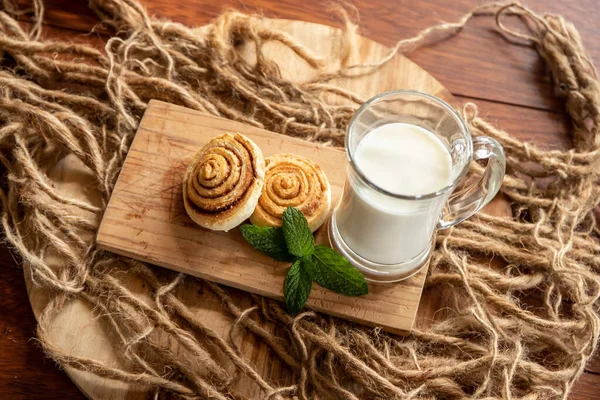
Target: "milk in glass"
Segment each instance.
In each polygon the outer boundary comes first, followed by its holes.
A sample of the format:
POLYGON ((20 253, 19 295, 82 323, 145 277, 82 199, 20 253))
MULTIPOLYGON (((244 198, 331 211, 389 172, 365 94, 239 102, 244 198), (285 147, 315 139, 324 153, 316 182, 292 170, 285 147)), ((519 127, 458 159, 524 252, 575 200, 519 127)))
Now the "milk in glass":
MULTIPOLYGON (((397 198, 384 194, 368 186, 359 184, 357 176, 350 174, 344 196, 336 213, 337 225, 341 236, 348 246, 357 254, 373 262, 384 264, 396 264, 412 259, 430 247, 430 242, 436 225, 445 202, 438 199, 414 201, 397 198)), ((359 142, 353 157, 356 165, 366 179, 379 188, 393 194, 408 196, 418 196, 436 192, 451 184, 452 162, 451 155, 441 140, 435 135, 422 127, 405 123, 390 123, 376 127, 359 142)))

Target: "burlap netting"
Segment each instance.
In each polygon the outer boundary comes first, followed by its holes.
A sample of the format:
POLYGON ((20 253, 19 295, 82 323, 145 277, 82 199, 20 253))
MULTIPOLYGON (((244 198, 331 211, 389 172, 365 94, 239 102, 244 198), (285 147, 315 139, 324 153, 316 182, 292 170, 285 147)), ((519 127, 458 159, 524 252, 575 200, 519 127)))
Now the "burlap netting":
POLYGON ((506 35, 534 46, 551 68, 556 89, 563 99, 572 124, 573 151, 547 151, 517 140, 478 117, 474 104, 463 110, 473 133, 492 136, 503 144, 507 154, 507 175, 501 191, 512 203, 512 219, 481 215, 439 235, 427 282, 453 300, 454 308, 430 329, 399 338, 308 311, 292 319, 277 302, 258 298, 251 309, 234 303, 225 288, 96 250, 92 239, 138 123, 149 99, 155 98, 310 140, 341 145, 347 123, 362 99, 326 82, 347 70, 344 48, 335 57, 316 55, 282 32, 268 29, 258 17, 227 11, 200 35, 180 24, 151 19, 135 0, 91 0, 91 6, 114 32, 103 52, 89 46, 39 39, 42 6, 36 2, 33 30, 20 29, 14 9, 6 6, 0 14, 0 42, 4 64, 14 68, 0 70, 0 159, 2 163, 2 222, 8 241, 19 252, 35 284, 47 288, 53 297, 40 318, 37 334, 43 349, 61 365, 152 388, 159 398, 169 393, 188 398, 243 398, 231 390, 239 375, 246 375, 262 389, 260 398, 345 399, 481 398, 565 399, 595 347, 600 329, 595 307, 600 291, 600 248, 594 210, 599 201, 600 121, 600 88, 595 69, 586 57, 577 30, 560 16, 536 15, 517 4, 497 4, 481 7, 458 22, 429 29, 417 37, 399 42, 395 50, 405 52, 457 32, 475 14, 496 14, 496 26, 506 35), (176 289, 178 285, 200 285, 223 300, 223 311, 236 321, 236 335, 252 335, 272 348, 272 354, 296 374, 293 384, 285 387, 261 377, 230 340, 223 339, 192 313, 176 289), (112 331, 114 351, 122 357, 122 368, 66 353, 50 340, 46 329, 50 321, 73 299, 87 301, 112 331), (268 40, 281 41, 321 73, 318 83, 297 84, 283 79, 275 66, 260 57, 254 67, 236 56, 236 43, 255 42, 258 49, 268 40), (50 167, 68 155, 88 167, 91 184, 101 202, 69 197, 51 185, 47 176, 50 167), (124 270, 146 282, 153 305, 141 300, 122 285, 124 270), (528 23, 527 34, 508 31, 502 23, 505 14, 517 14, 528 23), (353 106, 332 106, 319 101, 317 95, 326 89, 348 98, 353 106), (505 260, 507 267, 496 271, 480 260, 483 253, 505 260), (175 356, 165 345, 165 335, 185 349, 185 356, 175 356), (217 352, 236 367, 226 370, 211 356, 217 352), (264 328, 265 324, 279 325, 272 335, 264 328), (50 258, 63 260, 50 268, 50 258))

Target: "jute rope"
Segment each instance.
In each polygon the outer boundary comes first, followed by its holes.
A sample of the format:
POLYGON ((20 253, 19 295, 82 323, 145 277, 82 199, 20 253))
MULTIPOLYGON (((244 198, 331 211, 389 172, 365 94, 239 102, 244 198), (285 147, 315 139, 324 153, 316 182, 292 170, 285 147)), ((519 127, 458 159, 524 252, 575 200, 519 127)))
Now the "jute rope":
POLYGON ((600 328, 596 305, 600 291, 600 247, 594 209, 599 203, 600 123, 600 87, 596 71, 586 56, 577 30, 560 16, 538 15, 517 3, 498 3, 481 6, 458 21, 429 28, 413 38, 398 42, 390 55, 375 65, 347 65, 357 27, 346 19, 346 39, 334 62, 307 49, 286 33, 268 27, 260 17, 226 11, 201 33, 180 24, 151 19, 136 0, 91 0, 91 6, 114 33, 102 52, 87 45, 40 39, 43 5, 37 0, 32 10, 34 25, 28 33, 16 22, 20 14, 7 4, 0 13, 0 48, 9 67, 0 71, 0 140, 2 223, 8 241, 20 255, 34 283, 50 292, 50 302, 39 318, 37 337, 45 351, 60 365, 115 380, 139 384, 153 391, 156 398, 171 395, 187 398, 245 398, 233 389, 242 376, 259 390, 258 398, 344 399, 489 398, 524 399, 565 399, 596 347, 600 328), (340 145, 350 116, 364 99, 335 85, 331 78, 375 69, 399 52, 407 52, 458 33, 472 17, 494 15, 497 29, 509 38, 533 46, 550 67, 556 89, 565 100, 574 148, 568 151, 549 151, 518 141, 478 116, 476 105, 466 104, 463 113, 474 134, 490 135, 502 143, 507 153, 507 175, 501 191, 512 203, 512 218, 481 215, 439 235, 427 282, 448 299, 450 306, 430 329, 399 338, 308 311, 292 319, 276 301, 255 297, 252 305, 236 303, 226 288, 166 271, 95 249, 94 234, 147 101, 155 98, 301 138, 340 145), (74 300, 87 302, 110 331, 118 364, 80 357, 56 345, 48 330, 54 318, 74 300), (229 338, 223 338, 200 318, 179 294, 185 285, 213 293, 233 322, 229 338), (300 84, 283 78, 276 67, 261 54, 263 43, 278 40, 318 72, 318 80, 300 84), (289 387, 261 376, 236 344, 242 334, 254 336, 295 378, 289 387), (74 198, 55 188, 48 176, 53 165, 66 157, 82 165, 95 198, 74 198), (257 65, 249 65, 238 53, 236 45, 244 42, 257 46, 257 65), (529 33, 511 31, 502 24, 506 15, 516 15, 525 22, 529 33), (329 91, 349 100, 346 106, 325 104, 318 95, 329 91), (125 281, 132 276, 146 284, 145 296, 129 288, 125 281), (490 267, 481 255, 492 255, 508 265, 500 271, 490 267))

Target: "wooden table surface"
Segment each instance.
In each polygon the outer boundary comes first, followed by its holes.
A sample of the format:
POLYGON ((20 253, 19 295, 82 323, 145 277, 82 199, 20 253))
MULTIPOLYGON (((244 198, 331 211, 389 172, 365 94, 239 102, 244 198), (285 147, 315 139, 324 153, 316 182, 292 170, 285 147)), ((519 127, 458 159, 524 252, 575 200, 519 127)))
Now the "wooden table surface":
MULTIPOLYGON (((509 45, 492 29, 493 19, 481 18, 470 23, 458 37, 416 52, 409 57, 431 73, 459 99, 477 103, 483 115, 518 138, 532 141, 548 148, 564 148, 570 145, 566 132, 568 127, 561 103, 552 96, 553 91, 546 67, 532 49, 509 45)), ((46 358, 34 338, 35 321, 27 298, 22 270, 18 258, 2 245, 0 249, 0 398, 5 399, 85 399, 83 395, 62 371, 46 358)), ((389 46, 398 39, 413 35, 422 29, 442 21, 454 21, 483 0, 353 0, 354 4, 360 13, 362 34, 389 46)), ((189 25, 204 25, 228 6, 249 12, 259 12, 268 17, 297 19, 337 26, 340 22, 333 17, 324 0, 169 0, 141 0, 152 14, 189 25)), ((582 35, 585 47, 593 60, 600 60, 600 25, 596 14, 597 0, 526 0, 526 4, 539 13, 548 12, 561 14, 576 25, 582 35)), ((95 15, 86 7, 87 1, 65 0, 47 0, 45 37, 60 37, 80 42, 92 40, 87 34, 97 22, 95 15)), ((600 357, 589 362, 584 374, 576 385, 570 399, 600 399, 600 357)), ((17 0, 19 4, 27 5, 27 0, 17 0)))

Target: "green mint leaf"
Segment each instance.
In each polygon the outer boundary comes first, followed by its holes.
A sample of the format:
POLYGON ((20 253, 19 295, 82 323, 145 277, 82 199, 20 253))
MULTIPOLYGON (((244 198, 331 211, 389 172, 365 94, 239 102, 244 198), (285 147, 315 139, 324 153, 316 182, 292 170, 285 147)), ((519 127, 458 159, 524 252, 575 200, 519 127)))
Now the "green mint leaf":
POLYGON ((284 297, 288 312, 292 315, 296 315, 304 306, 309 296, 312 286, 312 278, 307 268, 305 268, 303 260, 299 259, 294 262, 288 272, 284 282, 284 297))
POLYGON ((311 278, 313 281, 317 273, 317 267, 313 259, 312 255, 310 255, 302 258, 301 257, 302 265, 302 266, 307 272, 311 278))
POLYGON ((240 227, 242 235, 253 247, 278 261, 294 261, 295 257, 288 252, 282 228, 266 227, 260 227, 253 225, 247 224, 240 227))
POLYGON ((282 216, 282 227, 288 251, 295 256, 300 257, 308 256, 312 254, 314 247, 314 238, 306 219, 302 212, 293 207, 288 207, 284 212, 282 216))
POLYGON ((332 291, 349 296, 360 296, 368 293, 368 287, 363 275, 356 268, 352 266, 348 260, 331 248, 321 245, 316 245, 312 257, 316 267, 313 273, 313 279, 321 286, 332 291))

